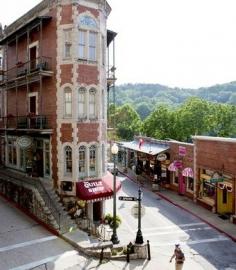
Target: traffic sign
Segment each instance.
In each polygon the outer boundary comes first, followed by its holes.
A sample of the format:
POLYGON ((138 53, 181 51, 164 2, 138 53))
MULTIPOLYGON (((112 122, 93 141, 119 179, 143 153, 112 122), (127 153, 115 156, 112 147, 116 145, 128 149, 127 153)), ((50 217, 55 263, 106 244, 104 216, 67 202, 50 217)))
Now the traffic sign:
POLYGON ((120 199, 118 200, 129 201, 135 201, 139 200, 135 197, 121 196, 117 197, 120 199))

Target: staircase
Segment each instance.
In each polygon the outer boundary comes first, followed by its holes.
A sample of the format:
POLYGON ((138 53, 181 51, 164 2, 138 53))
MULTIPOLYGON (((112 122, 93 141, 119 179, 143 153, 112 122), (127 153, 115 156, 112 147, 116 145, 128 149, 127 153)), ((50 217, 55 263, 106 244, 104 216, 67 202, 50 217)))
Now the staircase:
POLYGON ((0 193, 1 193, 10 200, 20 205, 26 211, 35 216, 48 226, 56 231, 61 234, 71 231, 77 228, 76 223, 72 220, 68 214, 64 209, 63 205, 61 204, 59 196, 55 192, 52 185, 49 181, 41 180, 38 178, 29 177, 22 173, 13 171, 14 170, 0 168, 0 193))

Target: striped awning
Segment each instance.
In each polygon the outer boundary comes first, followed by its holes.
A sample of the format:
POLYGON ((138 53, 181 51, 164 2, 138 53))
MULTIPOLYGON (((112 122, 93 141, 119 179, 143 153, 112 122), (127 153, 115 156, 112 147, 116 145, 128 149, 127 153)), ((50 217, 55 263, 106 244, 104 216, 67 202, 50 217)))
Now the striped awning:
POLYGON ((169 172, 170 171, 173 171, 174 172, 178 170, 177 165, 176 167, 175 162, 172 162, 168 167, 169 172))
POLYGON ((192 168, 188 167, 187 167, 183 169, 182 174, 183 176, 188 177, 193 177, 193 172, 192 168))

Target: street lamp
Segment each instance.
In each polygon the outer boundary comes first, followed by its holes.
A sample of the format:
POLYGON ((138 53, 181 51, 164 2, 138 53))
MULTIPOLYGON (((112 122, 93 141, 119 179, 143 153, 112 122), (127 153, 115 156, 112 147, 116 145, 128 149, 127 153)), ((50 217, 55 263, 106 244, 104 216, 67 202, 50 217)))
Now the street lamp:
POLYGON ((116 156, 118 152, 118 147, 116 143, 114 143, 111 148, 111 152, 113 156, 114 166, 113 175, 114 179, 113 184, 113 233, 111 239, 112 243, 114 244, 118 244, 119 242, 116 230, 116 156))

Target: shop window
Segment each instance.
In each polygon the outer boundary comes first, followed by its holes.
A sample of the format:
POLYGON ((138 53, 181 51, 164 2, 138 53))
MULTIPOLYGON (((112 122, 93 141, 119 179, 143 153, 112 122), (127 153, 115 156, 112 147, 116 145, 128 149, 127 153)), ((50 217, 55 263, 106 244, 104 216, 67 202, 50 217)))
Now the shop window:
POLYGON ((80 146, 79 149, 79 175, 80 179, 81 177, 85 177, 86 175, 86 147, 84 146, 80 146))
POLYGON ((194 179, 191 177, 186 177, 187 183, 187 190, 191 192, 193 192, 194 186, 194 179))
POLYGON ((62 181, 61 184, 61 189, 64 191, 69 191, 69 192, 73 190, 73 183, 69 181, 62 181))
POLYGON ((7 143, 8 149, 8 161, 9 165, 11 165, 16 166, 17 164, 17 158, 16 143, 15 139, 8 139, 8 145, 7 143))
POLYGON ((78 118, 81 119, 85 118, 86 116, 86 89, 84 88, 80 88, 78 94, 78 118))
POLYGON ((90 147, 89 150, 89 176, 96 176, 96 145, 95 147, 94 145, 90 147))
POLYGON ((211 184, 210 182, 204 181, 203 182, 203 197, 208 197, 214 199, 215 193, 215 184, 211 184))
POLYGON ((71 118, 72 116, 72 91, 68 86, 66 89, 65 87, 64 94, 64 116, 68 118, 71 118))
POLYGON ((178 180, 179 174, 178 170, 174 172, 173 173, 173 180, 172 180, 174 185, 178 185, 178 180))
POLYGON ((67 175, 71 175, 72 173, 72 150, 70 146, 66 146, 64 150, 65 160, 65 174, 67 175))

